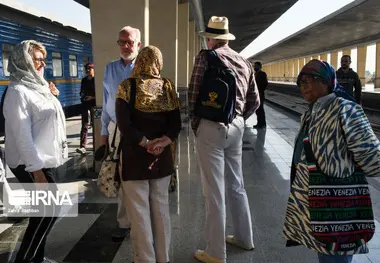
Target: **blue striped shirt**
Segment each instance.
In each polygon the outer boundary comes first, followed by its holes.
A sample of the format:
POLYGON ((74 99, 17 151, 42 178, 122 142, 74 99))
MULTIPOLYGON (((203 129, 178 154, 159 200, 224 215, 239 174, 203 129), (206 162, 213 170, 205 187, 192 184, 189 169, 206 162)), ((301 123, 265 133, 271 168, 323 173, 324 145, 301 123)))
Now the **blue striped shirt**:
POLYGON ((125 79, 129 77, 134 67, 135 60, 131 63, 125 66, 121 59, 110 62, 105 68, 103 86, 104 86, 103 103, 103 108, 101 117, 102 125, 101 135, 108 135, 108 126, 110 121, 116 122, 116 115, 115 111, 116 95, 118 88, 119 84, 125 79))

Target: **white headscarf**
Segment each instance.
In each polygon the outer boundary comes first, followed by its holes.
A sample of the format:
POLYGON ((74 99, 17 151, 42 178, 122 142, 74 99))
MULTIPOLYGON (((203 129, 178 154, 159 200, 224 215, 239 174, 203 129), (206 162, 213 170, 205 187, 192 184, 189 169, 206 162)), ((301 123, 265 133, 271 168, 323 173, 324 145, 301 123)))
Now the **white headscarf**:
POLYGON ((57 113, 58 129, 58 137, 61 141, 64 148, 67 145, 66 140, 66 124, 65 115, 62 108, 61 104, 57 98, 51 93, 48 82, 44 78, 43 76, 39 75, 34 66, 33 62, 32 57, 29 53, 30 44, 40 44, 33 40, 26 40, 17 45, 13 50, 9 61, 8 70, 10 73, 10 80, 25 86, 26 87, 32 89, 41 94, 48 100, 52 102, 57 113))

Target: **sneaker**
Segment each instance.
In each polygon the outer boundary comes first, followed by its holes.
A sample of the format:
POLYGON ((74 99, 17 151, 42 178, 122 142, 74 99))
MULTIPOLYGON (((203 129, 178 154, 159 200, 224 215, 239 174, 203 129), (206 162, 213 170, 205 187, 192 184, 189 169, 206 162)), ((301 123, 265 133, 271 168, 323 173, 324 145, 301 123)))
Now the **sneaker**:
POLYGON ((244 243, 235 239, 235 236, 231 235, 227 235, 229 236, 226 236, 226 243, 231 244, 229 245, 233 245, 246 250, 252 250, 254 249, 254 245, 253 244, 251 245, 244 244, 244 243))
POLYGON ((222 259, 219 259, 211 256, 206 252, 202 250, 197 250, 194 255, 195 259, 196 259, 201 262, 208 263, 225 263, 226 261, 222 259))
POLYGON ((86 154, 86 149, 83 147, 79 148, 78 149, 77 147, 76 152, 81 154, 84 155, 86 154))

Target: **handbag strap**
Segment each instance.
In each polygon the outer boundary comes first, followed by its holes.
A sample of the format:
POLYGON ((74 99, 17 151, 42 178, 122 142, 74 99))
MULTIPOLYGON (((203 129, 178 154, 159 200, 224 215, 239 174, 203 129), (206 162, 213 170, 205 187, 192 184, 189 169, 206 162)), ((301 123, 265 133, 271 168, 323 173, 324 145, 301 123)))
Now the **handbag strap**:
POLYGON ((111 147, 114 148, 115 146, 116 135, 117 133, 118 127, 116 124, 113 137, 111 144, 111 147))
MULTIPOLYGON (((130 78, 131 82, 131 94, 130 103, 131 109, 134 109, 135 102, 136 96, 136 79, 134 78, 130 78)), ((116 125, 112 141, 111 146, 113 149, 115 146, 116 137, 118 126, 116 125)))
MULTIPOLYGON (((135 106, 136 94, 136 79, 134 78, 129 78, 131 82, 131 88, 130 101, 129 105, 131 112, 132 113, 135 106)), ((119 155, 121 151, 120 143, 118 148, 117 150, 117 154, 119 155)), ((121 138, 120 141, 121 143, 122 142, 123 138, 121 138)), ((116 136, 116 131, 115 133, 114 140, 116 136)), ((113 139, 113 143, 114 145, 114 141, 113 139)))
POLYGON ((306 158, 307 161, 309 166, 314 164, 317 168, 318 170, 319 166, 314 155, 311 145, 309 137, 309 131, 310 119, 306 120, 305 119, 304 131, 303 146, 305 152, 306 158))
POLYGON ((136 79, 134 78, 130 78, 131 84, 131 88, 130 101, 129 106, 130 104, 130 109, 133 110, 135 106, 136 94, 136 79))

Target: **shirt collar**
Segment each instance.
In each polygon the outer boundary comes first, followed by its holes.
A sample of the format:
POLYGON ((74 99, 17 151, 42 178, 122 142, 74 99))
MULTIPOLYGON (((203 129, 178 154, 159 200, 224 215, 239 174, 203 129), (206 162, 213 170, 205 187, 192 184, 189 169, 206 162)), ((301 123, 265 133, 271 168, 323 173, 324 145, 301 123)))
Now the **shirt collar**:
POLYGON ((119 59, 121 65, 124 67, 126 67, 133 68, 135 64, 136 58, 131 61, 133 62, 128 63, 130 64, 124 65, 123 58, 120 57, 120 61, 119 59))

